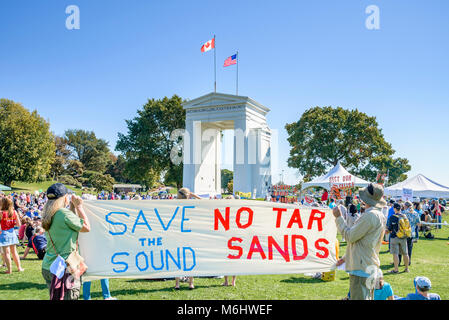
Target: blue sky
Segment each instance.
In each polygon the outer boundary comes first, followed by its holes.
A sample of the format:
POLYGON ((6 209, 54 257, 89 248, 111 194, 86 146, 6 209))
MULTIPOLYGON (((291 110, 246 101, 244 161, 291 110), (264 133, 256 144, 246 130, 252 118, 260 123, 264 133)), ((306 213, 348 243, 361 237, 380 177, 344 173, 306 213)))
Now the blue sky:
MULTIPOLYGON (((339 106, 350 109, 355 108, 376 117, 387 141, 393 144, 397 156, 409 158, 412 169, 409 176, 420 173, 449 186, 448 151, 449 132, 446 128, 449 116, 449 0, 409 1, 404 0, 290 1, 242 1, 231 3, 223 1, 75 0, 68 1, 56 0, 25 1, 1 0, 0 5, 0 96, 20 102, 29 109, 35 109, 50 122, 52 131, 61 135, 68 128, 94 130, 97 136, 109 141, 111 148, 115 147, 118 132, 126 133, 125 119, 132 119, 148 98, 160 98, 177 94, 186 99, 192 99, 213 91, 213 53, 202 54, 199 47, 216 33, 217 40, 217 92, 235 93, 235 67, 222 68, 223 60, 239 50, 239 94, 250 97, 270 108, 268 123, 271 128, 279 130, 279 168, 284 170, 284 182, 295 183, 298 179, 297 171, 286 167, 289 149, 284 125, 297 120, 306 109, 316 106, 339 106), (65 25, 67 5, 77 5, 80 10, 80 30, 68 30, 65 25), (380 8, 380 30, 367 30, 365 8, 374 4, 380 8)), ((274 182, 280 175, 274 172, 274 182)))

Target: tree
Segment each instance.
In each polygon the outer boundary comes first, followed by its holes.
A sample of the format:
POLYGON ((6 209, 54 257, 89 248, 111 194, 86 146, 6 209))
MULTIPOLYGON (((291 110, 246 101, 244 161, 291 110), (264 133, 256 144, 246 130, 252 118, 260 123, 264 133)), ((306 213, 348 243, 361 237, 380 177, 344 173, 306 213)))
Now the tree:
POLYGON ((233 192, 233 180, 230 180, 227 184, 227 192, 232 194, 233 192))
POLYGON ((68 175, 72 176, 73 178, 77 179, 83 175, 84 170, 84 166, 82 162, 77 160, 70 160, 66 162, 68 163, 64 172, 68 175))
POLYGON ((113 191, 113 185, 115 182, 114 178, 113 178, 108 174, 103 174, 95 171, 87 170, 83 173, 83 177, 88 180, 87 181, 88 186, 95 188, 98 192, 105 190, 103 191, 113 191))
POLYGON ((233 192, 232 188, 230 191, 228 188, 228 183, 233 180, 233 171, 231 171, 227 169, 222 169, 221 172, 221 188, 225 190, 228 190, 229 194, 233 192))
POLYGON ((11 187, 12 180, 19 180, 28 182, 32 182, 45 179, 50 172, 51 166, 55 159, 55 147, 53 134, 49 130, 50 125, 36 111, 30 112, 19 103, 6 99, 0 99, 0 181, 11 187))
POLYGON ((70 155, 70 151, 68 148, 67 141, 64 137, 56 136, 55 134, 54 138, 55 150, 55 160, 52 165, 50 171, 53 176, 56 180, 59 176, 63 174, 68 160, 70 155))
POLYGON ((107 141, 97 138, 93 131, 87 131, 79 129, 74 129, 65 131, 65 137, 73 159, 80 161, 86 170, 90 170, 104 173, 110 161, 110 150, 107 141))
POLYGON ((394 174, 390 176, 390 183, 394 183, 406 177, 405 173, 411 169, 407 159, 399 158, 393 158, 394 151, 391 145, 385 139, 375 117, 371 117, 357 110, 347 110, 340 107, 335 108, 329 107, 316 107, 308 110, 303 114, 299 121, 285 125, 289 136, 288 140, 291 146, 290 155, 288 162, 289 167, 297 168, 304 177, 304 181, 308 181, 312 178, 323 174, 331 167, 336 165, 340 161, 349 171, 365 179, 373 181, 379 171, 389 168, 393 170, 394 174))
POLYGON ((107 174, 111 175, 117 182, 125 183, 129 183, 130 181, 125 171, 126 169, 126 161, 122 154, 118 156, 118 157, 111 153, 110 156, 111 161, 107 168, 106 173, 107 174))
POLYGON ((165 180, 169 180, 175 182, 178 188, 182 187, 182 162, 173 163, 171 157, 174 147, 180 143, 179 139, 175 141, 171 140, 171 134, 176 129, 185 129, 185 111, 181 105, 182 99, 176 95, 169 98, 166 97, 160 100, 151 99, 143 106, 142 110, 137 111, 138 115, 132 120, 126 120, 128 130, 127 135, 119 133, 116 150, 121 152, 126 160, 126 173, 130 179, 151 188, 161 175, 165 172, 165 180))

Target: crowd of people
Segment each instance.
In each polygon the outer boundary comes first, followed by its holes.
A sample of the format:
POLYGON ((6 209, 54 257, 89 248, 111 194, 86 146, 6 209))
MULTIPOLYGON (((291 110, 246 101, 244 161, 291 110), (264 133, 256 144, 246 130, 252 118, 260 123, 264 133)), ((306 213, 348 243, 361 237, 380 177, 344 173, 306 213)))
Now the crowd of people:
POLYGON ((92 195, 87 193, 83 193, 81 197, 84 199, 90 200, 94 199, 101 200, 160 200, 158 199, 166 200, 170 200, 175 198, 177 196, 165 191, 160 191, 162 192, 152 193, 130 192, 118 192, 120 193, 112 192, 104 192, 97 195, 92 195))
POLYGON ((430 233, 430 224, 441 228, 441 214, 444 210, 438 199, 423 200, 422 202, 398 201, 390 200, 388 204, 384 198, 384 190, 382 185, 376 184, 371 184, 367 187, 359 190, 359 198, 354 200, 349 197, 344 201, 330 201, 329 205, 336 219, 337 229, 347 243, 347 249, 344 257, 338 260, 337 265, 339 266, 345 263, 345 270, 349 273, 350 287, 347 299, 356 300, 388 299, 393 300, 440 300, 439 295, 430 293, 431 283, 427 277, 417 277, 414 284, 416 289, 415 293, 410 294, 403 298, 394 295, 391 286, 383 281, 383 275, 381 271, 379 254, 381 245, 389 242, 389 251, 392 255, 394 268, 388 272, 393 275, 399 273, 398 267, 402 259, 404 263, 404 272, 409 272, 413 246, 418 240, 420 231, 430 233), (374 275, 375 285, 368 285, 368 279, 374 275))
MULTIPOLYGON (((390 200, 388 205, 383 196, 383 186, 371 183, 368 187, 359 191, 359 197, 336 201, 332 199, 310 204, 314 206, 327 206, 332 209, 335 217, 337 228, 342 236, 342 240, 348 242, 345 256, 338 260, 337 265, 345 263, 345 267, 350 276, 350 288, 347 299, 399 300, 404 299, 432 300, 441 298, 436 294, 429 293, 431 282, 427 277, 416 277, 414 281, 415 292, 403 298, 394 295, 391 285, 384 281, 382 273, 378 268, 375 287, 368 289, 367 280, 370 275, 366 271, 370 265, 380 267, 379 252, 381 243, 389 243, 389 250, 393 257, 394 267, 389 273, 394 274, 399 273, 398 267, 403 259, 404 272, 409 272, 413 247, 419 237, 419 232, 423 232, 427 237, 431 237, 431 224, 435 223, 436 228, 441 228, 441 215, 445 209, 445 203, 437 199, 433 199, 416 202, 390 200)), ((80 295, 81 282, 66 272, 61 279, 55 277, 52 269, 61 256, 64 262, 72 253, 78 252, 77 238, 80 232, 90 232, 89 220, 83 209, 83 199, 118 200, 189 199, 202 199, 185 188, 178 190, 177 196, 167 192, 156 195, 136 193, 132 194, 102 193, 96 196, 85 193, 80 197, 70 193, 64 185, 58 183, 53 185, 45 192, 12 194, 8 195, 0 194, 1 222, 0 245, 2 256, 2 266, 7 268, 6 274, 10 274, 13 268, 11 258, 20 272, 24 271, 20 262, 32 252, 42 261, 42 275, 48 285, 51 299, 77 299, 80 295), (23 256, 18 256, 17 245, 25 248, 23 256)), ((101 286, 104 299, 112 301, 108 279, 102 279, 101 286)), ((194 289, 194 277, 175 278, 175 289, 179 289, 181 281, 189 282, 189 289, 194 289)), ((83 296, 85 300, 90 299, 91 282, 83 282, 83 296)), ((236 285, 236 276, 232 276, 231 283, 226 275, 223 286, 236 285)), ((233 195, 226 198, 232 199, 233 195)))

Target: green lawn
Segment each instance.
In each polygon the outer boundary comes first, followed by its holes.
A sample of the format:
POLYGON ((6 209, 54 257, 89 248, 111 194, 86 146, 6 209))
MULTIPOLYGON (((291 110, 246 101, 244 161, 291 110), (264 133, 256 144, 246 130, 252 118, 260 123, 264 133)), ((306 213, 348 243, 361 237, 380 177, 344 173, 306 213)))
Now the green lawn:
MULTIPOLYGON (((215 279, 199 278, 195 279, 196 290, 188 290, 188 283, 181 284, 181 290, 177 291, 173 289, 174 281, 162 281, 119 279, 110 279, 111 294, 121 300, 140 300, 183 299, 187 300, 196 299, 240 299, 247 300, 266 299, 271 300, 340 299, 346 295, 349 283, 347 274, 339 269, 336 281, 330 282, 324 282, 299 274, 252 276, 243 276, 237 277, 237 287, 221 287, 222 279, 215 279)), ((388 245, 383 245, 380 254, 385 280, 391 284, 395 294, 401 296, 414 292, 413 283, 414 277, 420 275, 427 276, 432 282, 432 292, 439 293, 442 299, 449 299, 449 268, 448 264, 449 242, 449 228, 443 226, 443 229, 435 231, 435 240, 430 240, 422 238, 414 246, 410 273, 386 274, 388 270, 392 269, 392 256, 388 252, 388 245)), ((14 271, 12 275, 0 274, 0 299, 48 299, 48 293, 43 279, 40 272, 41 263, 32 252, 23 263, 24 273, 14 271)), ((92 284, 92 299, 102 299, 100 282, 95 280, 92 284)), ((345 248, 344 241, 339 248, 343 255, 345 248)), ((449 218, 446 213, 442 221, 449 218)), ((403 266, 398 269, 403 270, 403 266)))

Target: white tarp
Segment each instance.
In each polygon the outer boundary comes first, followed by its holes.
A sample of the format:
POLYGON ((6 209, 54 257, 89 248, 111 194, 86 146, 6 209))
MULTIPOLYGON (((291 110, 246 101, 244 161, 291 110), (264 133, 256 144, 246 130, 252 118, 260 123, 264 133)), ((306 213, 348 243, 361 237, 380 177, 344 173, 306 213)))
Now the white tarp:
POLYGON ((386 196, 397 197, 402 197, 403 189, 413 189, 413 197, 434 198, 449 198, 449 187, 445 186, 433 181, 421 174, 418 175, 396 184, 385 188, 384 193, 386 196))
POLYGON ((91 232, 79 234, 80 253, 85 259, 88 269, 83 277, 86 281, 104 278, 169 278, 177 276, 199 276, 302 273, 317 272, 325 272, 336 268, 336 237, 337 231, 334 217, 329 209, 300 207, 293 205, 258 201, 242 200, 97 200, 83 202, 91 224, 91 232))
POLYGON ((351 174, 338 162, 336 166, 329 171, 328 173, 302 185, 302 190, 303 190, 309 187, 321 187, 330 190, 332 184, 341 184, 343 188, 349 183, 350 183, 357 187, 365 187, 369 185, 369 183, 363 179, 351 174))

